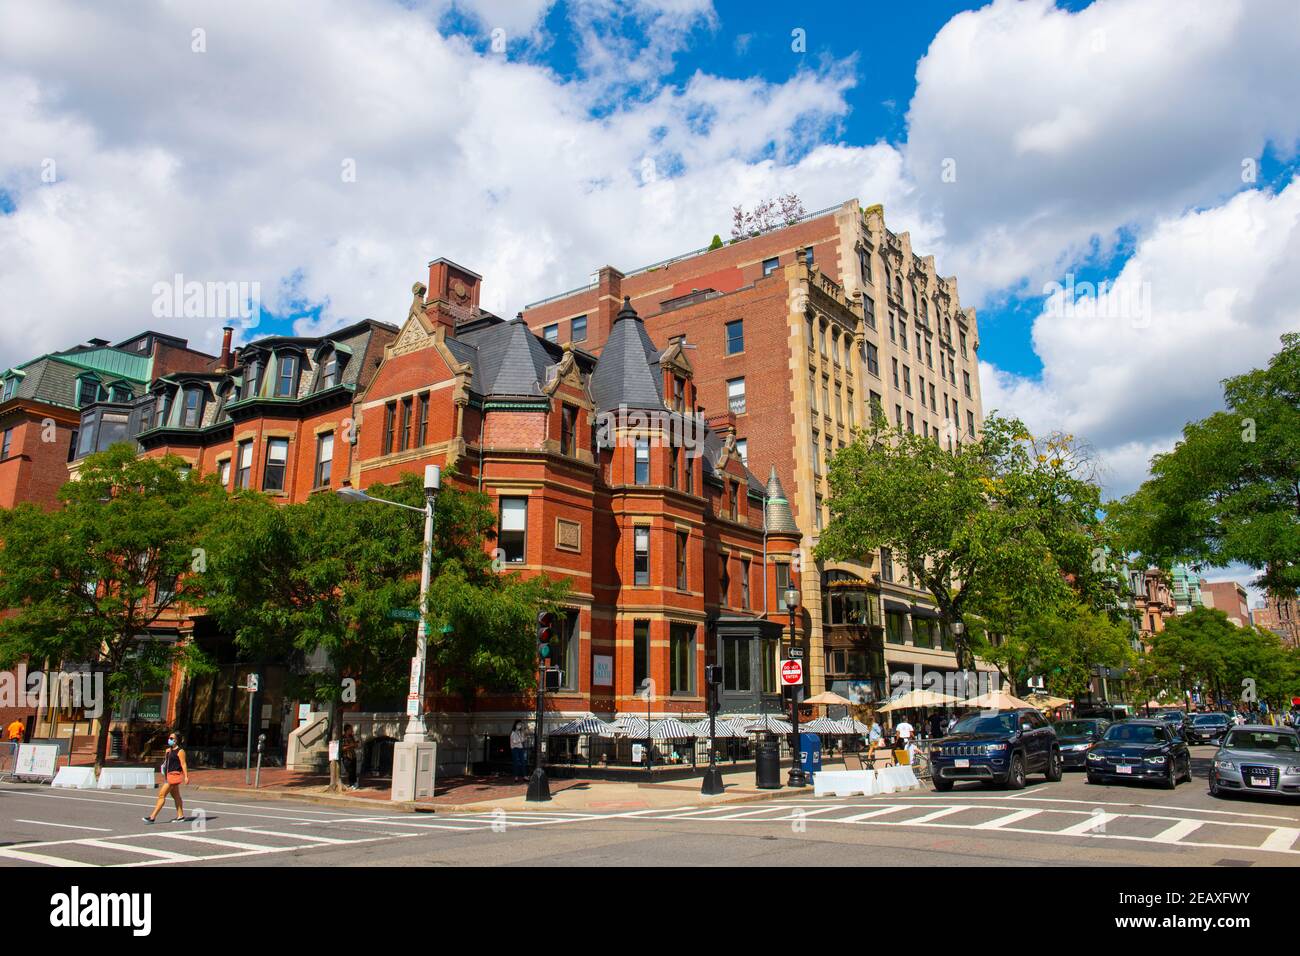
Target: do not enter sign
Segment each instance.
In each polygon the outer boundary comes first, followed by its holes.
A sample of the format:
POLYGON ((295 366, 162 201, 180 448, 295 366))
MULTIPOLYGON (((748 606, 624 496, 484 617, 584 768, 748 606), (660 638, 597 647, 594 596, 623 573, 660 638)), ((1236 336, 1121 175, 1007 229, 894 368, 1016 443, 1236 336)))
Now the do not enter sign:
POLYGON ((781 680, 784 685, 789 686, 802 684, 803 680, 803 668, 801 660, 787 659, 782 662, 781 669, 781 680))

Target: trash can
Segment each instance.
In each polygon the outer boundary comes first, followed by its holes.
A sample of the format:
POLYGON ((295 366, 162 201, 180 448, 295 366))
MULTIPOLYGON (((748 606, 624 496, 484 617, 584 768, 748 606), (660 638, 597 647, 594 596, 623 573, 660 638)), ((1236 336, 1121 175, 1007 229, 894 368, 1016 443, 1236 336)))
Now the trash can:
POLYGON ((800 765, 810 783, 813 779, 813 775, 821 770, 822 764, 821 739, 818 734, 800 732, 800 765))
POLYGON ((756 786, 760 789, 780 789, 781 785, 780 774, 780 752, 778 739, 771 735, 766 735, 759 738, 756 744, 755 754, 756 764, 756 786))

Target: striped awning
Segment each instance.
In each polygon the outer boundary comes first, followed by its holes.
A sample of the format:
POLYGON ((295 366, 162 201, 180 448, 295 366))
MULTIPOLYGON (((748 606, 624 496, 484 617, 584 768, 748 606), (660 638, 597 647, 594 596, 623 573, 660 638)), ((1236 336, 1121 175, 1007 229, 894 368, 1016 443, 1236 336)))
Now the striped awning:
MULTIPOLYGON (((714 737, 719 739, 728 738, 742 738, 748 736, 738 722, 731 719, 717 718, 715 722, 715 728, 714 737)), ((708 739, 710 735, 709 719, 705 719, 693 725, 697 737, 708 739)))
POLYGON ((614 735, 634 738, 647 738, 647 725, 644 719, 631 715, 626 714, 619 717, 613 725, 614 735))
POLYGON ((657 740, 673 740, 692 739, 697 736, 695 728, 675 718, 665 718, 652 723, 650 733, 651 738, 657 740))
POLYGON ((782 734, 788 734, 792 732, 791 724, 787 721, 770 715, 762 715, 758 719, 749 721, 744 728, 748 733, 767 732, 782 734))
POLYGON ((615 726, 592 715, 570 721, 550 731, 550 736, 590 736, 613 737, 615 732, 615 726))
POLYGON ((800 723, 800 730, 805 732, 823 734, 851 734, 855 732, 851 721, 843 720, 833 720, 823 717, 819 717, 805 723, 800 723))

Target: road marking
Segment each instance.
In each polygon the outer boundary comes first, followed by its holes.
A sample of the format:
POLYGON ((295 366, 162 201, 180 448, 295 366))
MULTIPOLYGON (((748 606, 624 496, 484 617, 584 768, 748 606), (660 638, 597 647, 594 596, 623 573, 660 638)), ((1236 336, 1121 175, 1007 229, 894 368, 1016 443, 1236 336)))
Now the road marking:
POLYGON ((97 864, 70 860, 26 851, 6 848, 0 850, 0 856, 26 862, 30 862, 61 867, 93 867, 97 864))
MULTIPOLYGON (((190 833, 161 833, 156 836, 172 839, 176 839, 215 845, 228 848, 256 851, 262 851, 268 849, 267 845, 247 843, 221 839, 190 833)), ((304 843, 303 847, 310 846, 304 843)))
POLYGON ((21 823, 26 823, 38 825, 101 832, 112 832, 111 828, 105 828, 59 823, 48 821, 42 821, 17 818, 12 822, 21 823))
POLYGON ((1294 828, 1276 828, 1265 840, 1259 849, 1290 851, 1293 844, 1300 835, 1300 829, 1294 828))
POLYGON ((1060 830, 1056 831, 1049 831, 1063 836, 1084 835, 1097 828, 1103 826, 1109 822, 1118 818, 1119 814, 1104 812, 1091 814, 1089 818, 1060 830))
POLYGON ((1184 837, 1194 832, 1204 825, 1208 821, 1200 820, 1181 820, 1151 838, 1152 842, 1167 843, 1177 843, 1184 837))
POLYGON ((1027 819, 1044 812, 1038 809, 1024 809, 975 825, 972 829, 996 829, 1027 819))
POLYGON ((164 850, 132 845, 122 840, 111 841, 107 840, 87 839, 76 841, 76 845, 93 847, 143 855, 176 862, 187 862, 202 859, 201 857, 164 850))
POLYGON ((837 818, 833 821, 822 821, 827 822, 855 823, 887 814, 908 808, 907 805, 891 805, 866 812, 842 818, 837 818))
POLYGON ((294 840, 310 840, 318 843, 332 845, 343 845, 358 842, 366 842, 362 840, 354 840, 326 837, 313 833, 287 833, 267 830, 259 827, 231 827, 228 831, 247 833, 253 835, 264 835, 294 840))
POLYGON ((886 821, 902 826, 916 824, 923 824, 964 810, 977 809, 977 807, 966 805, 955 805, 935 810, 920 817, 899 821, 886 821))

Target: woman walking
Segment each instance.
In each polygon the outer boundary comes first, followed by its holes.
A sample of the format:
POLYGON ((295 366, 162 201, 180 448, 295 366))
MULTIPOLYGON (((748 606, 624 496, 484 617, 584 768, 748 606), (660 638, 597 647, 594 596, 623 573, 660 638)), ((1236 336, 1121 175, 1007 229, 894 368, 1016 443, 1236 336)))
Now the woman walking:
POLYGON ((176 806, 177 815, 171 822, 182 822, 186 820, 180 786, 189 783, 187 761, 185 752, 181 747, 181 735, 177 732, 172 732, 168 738, 168 748, 164 755, 162 770, 164 781, 155 806, 151 814, 142 818, 147 824, 153 824, 163 807, 167 797, 170 793, 176 806))

